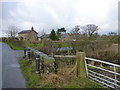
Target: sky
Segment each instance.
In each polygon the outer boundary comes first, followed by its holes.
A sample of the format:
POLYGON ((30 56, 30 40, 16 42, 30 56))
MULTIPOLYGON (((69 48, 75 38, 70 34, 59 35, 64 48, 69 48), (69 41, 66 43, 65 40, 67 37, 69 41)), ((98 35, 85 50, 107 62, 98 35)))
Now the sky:
POLYGON ((14 0, 11 1, 5 0, 1 1, 0 2, 0 13, 1 11, 0 18, 0 23, 1 21, 0 30, 0 36, 4 36, 6 31, 10 25, 13 25, 19 27, 19 31, 25 30, 29 30, 33 26, 36 31, 40 33, 44 30, 47 33, 51 33, 49 32, 53 29, 57 30, 59 28, 65 27, 68 33, 69 32, 70 32, 72 28, 77 25, 83 26, 89 24, 94 24, 98 26, 100 28, 98 32, 100 34, 106 34, 109 32, 118 32, 118 4, 119 0, 20 0, 22 1, 14 0))

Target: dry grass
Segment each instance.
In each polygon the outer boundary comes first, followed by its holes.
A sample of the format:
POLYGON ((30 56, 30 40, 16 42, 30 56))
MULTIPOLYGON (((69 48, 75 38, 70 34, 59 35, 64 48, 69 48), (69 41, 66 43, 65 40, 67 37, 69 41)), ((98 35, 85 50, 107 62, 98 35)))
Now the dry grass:
POLYGON ((68 83, 75 78, 76 78, 76 66, 72 66, 72 64, 69 68, 67 67, 62 67, 58 69, 58 73, 56 74, 52 73, 48 75, 44 74, 43 76, 42 74, 42 80, 41 81, 43 82, 40 82, 41 85, 45 83, 50 83, 48 84, 54 85, 54 88, 58 88, 62 87, 66 84, 68 83))
POLYGON ((20 60, 21 68, 22 68, 22 72, 23 72, 25 76, 27 81, 26 83, 28 88, 98 88, 98 85, 96 83, 92 82, 87 79, 83 79, 79 78, 76 77, 76 66, 74 65, 68 65, 67 67, 67 65, 63 67, 63 66, 58 68, 58 71, 56 75, 54 72, 49 74, 45 74, 45 73, 41 75, 35 74, 35 61, 32 61, 31 65, 30 62, 29 64, 27 60, 20 60))
POLYGON ((98 59, 103 60, 109 62, 118 64, 118 59, 119 61, 120 57, 118 53, 118 46, 120 45, 116 44, 114 44, 110 45, 110 46, 103 49, 99 49, 93 52, 85 52, 87 53, 87 57, 95 58, 98 59))
POLYGON ((112 44, 111 46, 104 50, 107 51, 118 53, 118 44, 112 44))
POLYGON ((55 88, 59 88, 62 87, 63 82, 64 84, 65 79, 60 76, 56 74, 51 74, 47 75, 44 75, 42 78, 43 83, 42 81, 43 85, 44 83, 48 83, 52 85, 54 85, 55 88))

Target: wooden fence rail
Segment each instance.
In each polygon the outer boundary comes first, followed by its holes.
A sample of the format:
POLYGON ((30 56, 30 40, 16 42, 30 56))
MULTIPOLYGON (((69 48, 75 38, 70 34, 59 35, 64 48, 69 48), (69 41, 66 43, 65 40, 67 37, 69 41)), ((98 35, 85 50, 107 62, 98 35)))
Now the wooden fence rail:
POLYGON ((66 58, 76 58, 76 55, 54 55, 54 57, 66 58))

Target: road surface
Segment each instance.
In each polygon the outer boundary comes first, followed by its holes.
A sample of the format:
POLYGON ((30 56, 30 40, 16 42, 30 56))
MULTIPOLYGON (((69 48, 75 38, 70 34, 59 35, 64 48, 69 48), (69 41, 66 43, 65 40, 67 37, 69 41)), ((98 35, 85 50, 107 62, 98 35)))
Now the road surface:
POLYGON ((19 57, 22 56, 23 56, 23 51, 19 50, 19 51, 12 50, 7 44, 3 43, 2 44, 2 88, 23 88, 27 87, 25 85, 25 79, 21 72, 20 66, 18 60, 19 57))

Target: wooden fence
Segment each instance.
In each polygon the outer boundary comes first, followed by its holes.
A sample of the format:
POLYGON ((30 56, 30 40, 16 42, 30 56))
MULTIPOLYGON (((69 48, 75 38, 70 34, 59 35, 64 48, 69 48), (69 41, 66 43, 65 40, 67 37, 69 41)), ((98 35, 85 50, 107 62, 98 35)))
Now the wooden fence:
POLYGON ((36 62, 36 72, 37 74, 41 74, 43 70, 47 72, 48 73, 51 71, 50 68, 53 67, 52 70, 53 72, 57 73, 57 66, 58 66, 55 59, 56 57, 71 58, 76 58, 77 62, 76 63, 77 67, 76 70, 77 72, 76 73, 77 77, 82 77, 80 78, 84 77, 84 74, 86 77, 85 73, 86 75, 85 67, 83 67, 84 63, 84 58, 82 58, 85 53, 79 52, 75 55, 66 55, 68 56, 60 55, 54 55, 52 54, 49 56, 37 50, 30 48, 24 48, 24 57, 27 57, 28 58, 28 62, 32 63, 31 62, 31 58, 34 56, 31 56, 31 53, 34 54, 35 57, 34 58, 36 62), (85 69, 81 69, 81 67, 83 68, 85 69), (47 68, 47 71, 46 70, 47 68), (81 73, 83 74, 80 74, 81 73))
POLYGON ((109 62, 104 61, 91 58, 86 57, 85 53, 83 52, 77 52, 77 54, 75 55, 65 55, 67 56, 61 55, 54 55, 54 57, 69 58, 76 58, 77 62, 76 65, 77 63, 77 70, 76 74, 77 72, 77 77, 84 78, 88 78, 97 82, 103 85, 104 86, 115 89, 120 89, 120 65, 111 63, 109 62), (109 69, 113 69, 113 71, 111 70, 107 70, 109 69), (97 61, 97 65, 95 64, 97 61))
POLYGON ((85 65, 84 61, 86 60, 84 60, 85 54, 84 52, 77 52, 76 55, 54 55, 54 57, 59 58, 57 57, 62 58, 75 58, 76 60, 76 67, 77 65, 76 70, 76 76, 82 78, 86 78, 87 77, 85 65))
POLYGON ((34 53, 36 61, 36 72, 37 74, 41 74, 43 70, 41 69, 47 70, 47 72, 50 72, 50 68, 53 67, 52 69, 56 74, 57 72, 57 67, 55 58, 75 58, 76 60, 76 76, 82 78, 88 78, 93 80, 107 87, 117 89, 119 88, 120 90, 120 65, 115 64, 107 62, 100 60, 95 59, 86 57, 86 54, 83 52, 77 52, 76 55, 56 55, 52 54, 49 56, 43 53, 38 51, 39 50, 31 49, 32 48, 26 49, 25 47, 24 52, 24 57, 27 57, 28 55, 28 62, 31 62, 31 56, 30 56, 32 52, 34 53), (45 65, 46 64, 50 67, 45 68, 44 69, 45 65), (95 62, 99 63, 96 65, 93 63, 95 62), (107 70, 109 69, 113 69, 113 71, 111 70, 107 70), (112 76, 112 77, 109 76, 113 75, 112 76), (46 63, 44 62, 48 62, 46 63))
POLYGON ((31 63, 33 59, 34 61, 35 59, 36 65, 36 73, 39 74, 48 73, 57 71, 54 69, 56 69, 55 66, 56 68, 55 63, 55 59, 53 57, 49 57, 49 56, 37 50, 30 48, 24 48, 24 57, 27 58, 29 63, 31 63))

